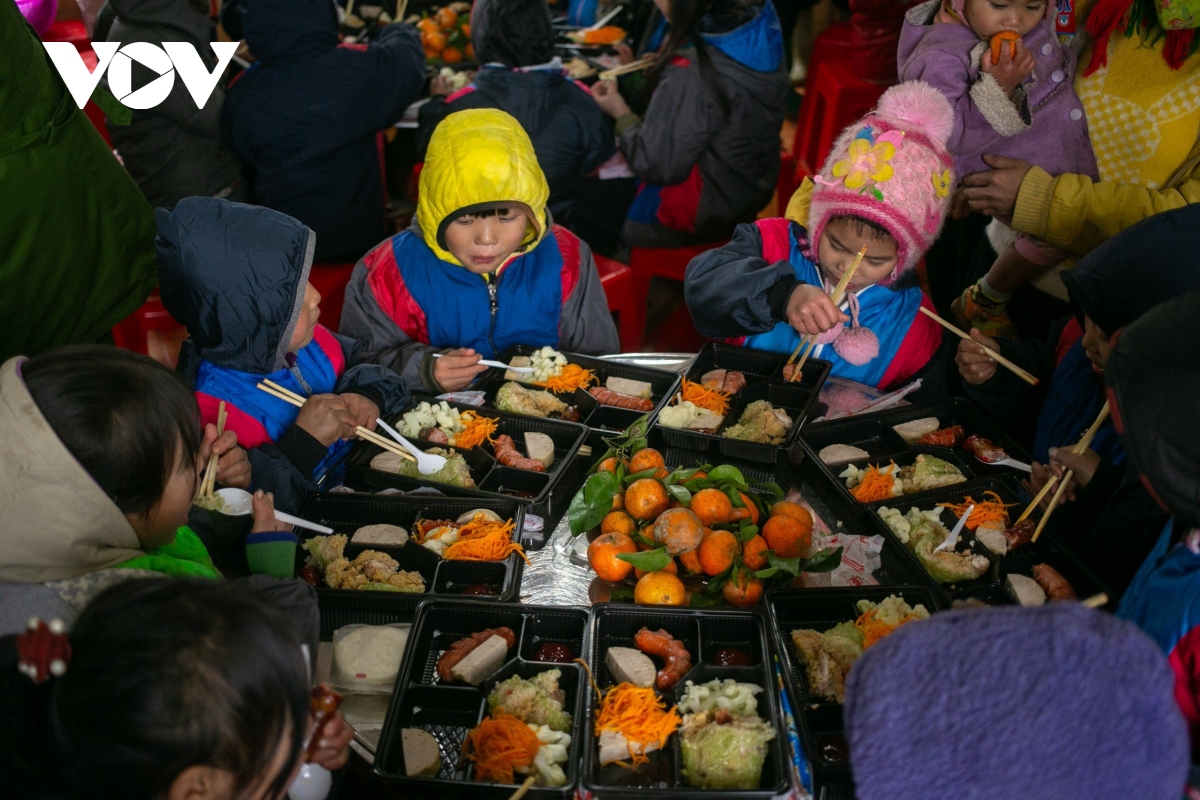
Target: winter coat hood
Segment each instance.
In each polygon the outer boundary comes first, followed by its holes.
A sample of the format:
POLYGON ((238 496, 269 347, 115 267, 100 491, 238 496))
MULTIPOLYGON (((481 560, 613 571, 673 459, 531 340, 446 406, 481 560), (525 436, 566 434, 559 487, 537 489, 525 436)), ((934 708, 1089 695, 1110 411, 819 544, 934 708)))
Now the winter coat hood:
POLYGON ((243 36, 256 59, 265 64, 300 60, 317 56, 338 48, 338 25, 336 11, 332 0, 243 0, 240 4, 243 36))
POLYGON ((495 109, 472 109, 451 114, 436 127, 426 152, 426 160, 419 179, 419 197, 416 218, 425 242, 440 260, 463 266, 444 246, 444 228, 457 216, 504 202, 519 204, 528 212, 530 221, 523 241, 514 256, 532 250, 549 231, 550 219, 546 209, 550 191, 529 136, 513 116, 495 109))
POLYGON ((547 3, 543 0, 476 0, 471 11, 471 41, 480 64, 498 62, 510 67, 525 67, 546 63, 555 56, 554 33, 547 3))
POLYGON ((297 220, 273 210, 206 197, 188 197, 171 210, 156 209, 160 295, 167 310, 188 329, 196 355, 219 366, 255 374, 267 374, 287 366, 286 354, 301 310, 316 243, 315 234, 297 220))
POLYGON ((4 510, 4 522, 0 527, 0 581, 35 583, 68 579, 120 564, 143 555, 138 537, 123 514, 62 443, 30 395, 19 371, 24 357, 15 357, 0 365, 0 434, 5 444, 0 450, 0 507, 4 510))
POLYGON ((1084 256, 1072 270, 1060 273, 1078 318, 1088 316, 1110 337, 1157 305, 1187 292, 1200 291, 1200 253, 1193 244, 1196 230, 1200 230, 1200 205, 1189 206, 1155 215, 1127 228, 1084 256))
POLYGON ((1200 358, 1192 341, 1200 314, 1200 294, 1193 293, 1168 301, 1135 321, 1119 335, 1105 369, 1111 411, 1133 468, 1161 504, 1188 528, 1200 526, 1200 440, 1195 434, 1196 417, 1200 406, 1200 358))
POLYGON ((108 0, 108 5, 115 15, 114 28, 118 34, 132 33, 146 27, 172 28, 184 32, 193 43, 202 46, 199 50, 201 57, 214 62, 208 43, 216 40, 215 24, 208 15, 209 5, 205 0, 108 0))

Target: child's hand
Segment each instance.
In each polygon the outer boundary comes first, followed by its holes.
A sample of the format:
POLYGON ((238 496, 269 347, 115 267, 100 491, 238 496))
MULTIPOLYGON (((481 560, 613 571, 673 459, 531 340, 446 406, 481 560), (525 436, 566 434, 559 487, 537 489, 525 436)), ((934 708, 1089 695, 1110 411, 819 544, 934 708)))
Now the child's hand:
POLYGON ((327 447, 339 440, 352 438, 355 433, 355 418, 351 413, 342 397, 334 394, 322 394, 309 397, 300 411, 295 424, 307 432, 327 447))
POLYGON ((258 533, 276 531, 292 531, 291 524, 278 521, 275 517, 274 501, 273 494, 259 490, 253 495, 252 502, 253 524, 252 533, 258 533))
POLYGON ((237 437, 234 431, 226 430, 218 438, 216 425, 206 424, 199 452, 202 466, 206 467, 212 454, 219 455, 216 482, 228 487, 248 489, 251 482, 251 468, 245 451, 237 446, 237 437))
POLYGON ((788 323, 802 335, 818 335, 836 326, 847 322, 850 318, 840 311, 821 287, 802 284, 794 289, 789 299, 786 311, 788 323))
POLYGON ((354 739, 354 729, 345 722, 343 713, 339 710, 332 718, 328 720, 318 735, 318 747, 311 761, 331 771, 339 769, 345 765, 349 758, 349 743, 354 739))
POLYGON ((450 78, 438 74, 431 79, 430 88, 430 97, 445 97, 451 95, 455 90, 450 78))
POLYGON ((1060 477, 1068 470, 1073 470, 1073 479, 1066 492, 1070 499, 1075 500, 1076 488, 1086 487, 1092 479, 1102 460, 1099 454, 1090 449, 1082 454, 1075 454, 1070 447, 1050 448, 1049 453, 1051 459, 1049 467, 1060 477))
POLYGON ((615 119, 632 112, 630 108, 619 92, 616 81, 612 80, 599 81, 592 86, 592 96, 595 101, 604 112, 615 119))
POLYGON ((487 367, 479 363, 483 359, 471 348, 460 348, 449 351, 439 358, 434 359, 433 374, 434 379, 443 391, 450 392, 462 390, 469 386, 480 373, 486 371, 487 367))
MULTIPOLYGON (((1031 497, 1036 497, 1044 487, 1050 478, 1051 474, 1050 470, 1047 466, 1035 461, 1031 465, 1031 473, 1029 481, 1029 490, 1031 497)), ((1049 493, 1039 505, 1044 509, 1053 493, 1049 493)))
POLYGON ((361 426, 373 431, 377 428, 377 420, 380 415, 380 409, 372 400, 362 395, 348 392, 340 395, 352 417, 356 426, 361 426))
POLYGON ((980 385, 991 379, 997 373, 997 363, 988 354, 989 350, 999 352, 999 347, 995 340, 982 334, 978 329, 972 328, 970 332, 973 341, 960 340, 955 360, 961 376, 970 385, 980 385))
POLYGON ((1007 94, 1011 94, 1020 83, 1031 74, 1035 65, 1035 60, 1033 56, 1025 47, 1021 40, 1014 40, 1015 55, 1011 54, 1008 47, 1001 47, 1000 60, 996 63, 992 63, 990 48, 983 54, 981 61, 981 68, 983 72, 990 74, 1007 94))
POLYGON ((627 43, 621 42, 614 45, 615 55, 620 65, 625 65, 634 62, 634 53, 627 43))

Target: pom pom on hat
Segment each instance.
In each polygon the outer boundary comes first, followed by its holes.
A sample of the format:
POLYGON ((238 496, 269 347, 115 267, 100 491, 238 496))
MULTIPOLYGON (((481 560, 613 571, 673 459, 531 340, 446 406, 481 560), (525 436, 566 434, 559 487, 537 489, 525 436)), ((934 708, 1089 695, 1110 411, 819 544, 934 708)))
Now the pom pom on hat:
POLYGON ((876 116, 888 121, 901 130, 922 132, 935 142, 945 147, 953 128, 954 118, 953 111, 946 97, 932 86, 921 81, 909 81, 890 88, 881 96, 875 111, 876 116))

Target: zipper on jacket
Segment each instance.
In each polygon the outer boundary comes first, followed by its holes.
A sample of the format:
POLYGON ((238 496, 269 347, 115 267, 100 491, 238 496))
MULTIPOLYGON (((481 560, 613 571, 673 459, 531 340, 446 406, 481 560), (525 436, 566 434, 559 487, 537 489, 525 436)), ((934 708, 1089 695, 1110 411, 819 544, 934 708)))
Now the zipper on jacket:
POLYGON ((500 358, 501 354, 498 350, 495 343, 494 338, 498 312, 498 278, 494 279, 490 275, 485 277, 489 296, 490 322, 488 333, 488 343, 492 349, 494 358, 500 358))

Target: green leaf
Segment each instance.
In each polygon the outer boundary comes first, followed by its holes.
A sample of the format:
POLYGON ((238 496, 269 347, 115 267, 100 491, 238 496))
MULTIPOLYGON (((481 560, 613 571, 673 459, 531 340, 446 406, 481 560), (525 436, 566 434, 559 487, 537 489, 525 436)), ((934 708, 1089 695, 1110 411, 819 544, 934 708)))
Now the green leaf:
POLYGON ((744 525, 738 532, 739 541, 744 544, 748 542, 758 534, 759 530, 758 526, 750 524, 748 525, 744 525))
POLYGON ((744 505, 740 498, 738 490, 732 485, 724 485, 721 490, 730 499, 731 504, 735 504, 735 507, 743 507, 744 505))
POLYGON ((704 488, 707 488, 709 483, 706 479, 692 479, 681 484, 690 491, 694 493, 699 491, 704 488))
POLYGON ((755 577, 763 580, 773 577, 778 571, 779 567, 769 567, 753 573, 755 577))
POLYGON ((666 569, 673 560, 667 549, 663 547, 656 550, 618 554, 617 558, 631 564, 636 568, 649 573, 666 569))
POLYGON ((689 602, 689 606, 697 608, 712 608, 726 605, 722 599, 714 597, 703 592, 692 592, 689 602))
POLYGON ((692 497, 692 493, 685 487, 677 485, 668 485, 666 488, 668 493, 678 501, 685 507, 689 507, 692 497))
POLYGON ((800 572, 799 559, 795 558, 785 559, 778 556, 772 551, 765 551, 769 566, 792 576, 798 576, 800 572))
POLYGON ((761 488, 764 489, 777 498, 781 498, 784 496, 784 492, 778 484, 773 482, 769 482, 761 485, 761 488))
POLYGON ((624 477, 623 482, 625 486, 628 486, 637 480, 645 478, 650 478, 654 477, 658 470, 658 468, 652 468, 638 472, 630 474, 624 477))
POLYGON ((728 465, 722 465, 717 467, 708 473, 708 479, 716 483, 728 483, 743 491, 748 491, 748 486, 741 472, 735 467, 728 465))
POLYGON ((837 568, 841 562, 843 547, 836 548, 825 548, 810 556, 801 566, 801 571, 813 573, 829 572, 837 568))
MULTIPOLYGON (((651 537, 647 537, 640 531, 635 531, 631 536, 635 543, 642 544, 653 549, 658 543, 651 537)), ((645 531, 652 531, 652 528, 646 528, 645 531)))
POLYGON ((622 462, 618 461, 615 474, 618 480, 622 480, 627 476, 628 472, 626 465, 622 462))
POLYGON ((607 472, 599 472, 590 476, 573 498, 567 511, 570 529, 573 535, 578 535, 599 525, 605 515, 612 510, 613 499, 620 489, 619 482, 614 474, 607 472))
POLYGON ((614 602, 627 602, 632 601, 634 594, 634 587, 623 585, 613 585, 610 590, 610 600, 614 602))

